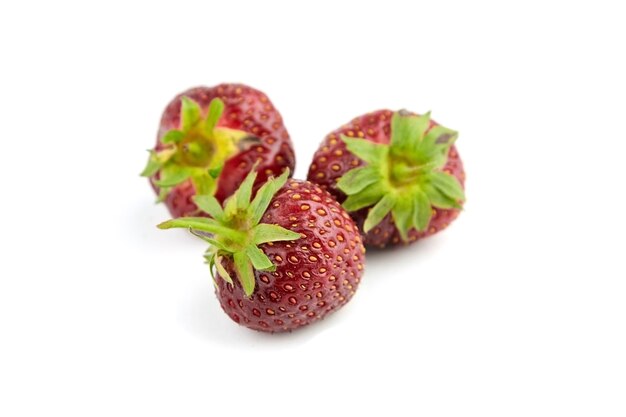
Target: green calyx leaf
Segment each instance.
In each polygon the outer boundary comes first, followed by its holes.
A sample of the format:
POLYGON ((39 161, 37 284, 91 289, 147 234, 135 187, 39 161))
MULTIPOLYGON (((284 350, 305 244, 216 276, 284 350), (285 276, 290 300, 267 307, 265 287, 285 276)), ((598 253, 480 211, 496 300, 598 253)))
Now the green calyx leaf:
POLYGON ((141 175, 147 177, 159 176, 154 181, 155 186, 160 187, 160 200, 164 199, 172 188, 188 180, 192 181, 196 195, 214 195, 222 169, 226 161, 242 151, 259 142, 259 139, 246 132, 218 126, 225 108, 224 102, 218 98, 213 99, 209 104, 204 117, 202 109, 198 103, 187 97, 182 97, 181 101, 180 126, 165 133, 160 139, 163 149, 156 151, 150 151, 150 157, 141 175))
POLYGON ((289 171, 287 168, 276 180, 268 181, 259 188, 255 197, 250 204, 249 209, 251 223, 258 224, 269 205, 273 197, 280 188, 284 186, 289 176, 289 171))
POLYGON ((353 138, 343 135, 341 137, 350 152, 369 164, 377 165, 383 163, 389 152, 389 148, 387 145, 379 144, 361 139, 353 138))
POLYGON ((395 205, 397 200, 394 194, 388 193, 383 196, 373 207, 369 212, 364 224, 364 230, 367 234, 373 227, 382 221, 395 205))
POLYGON ((337 184, 339 188, 349 195, 357 194, 372 184, 379 182, 384 178, 375 165, 369 165, 367 166, 353 169, 349 171, 339 179, 338 184, 337 184))
POLYGON ((242 252, 235 252, 233 255, 234 264, 237 275, 242 286, 245 294, 249 296, 253 293, 255 286, 255 281, 254 272, 252 267, 252 263, 246 253, 242 252))
POLYGON ((211 134, 217 125, 218 121, 222 114, 225 106, 223 101, 220 99, 213 99, 210 103, 206 118, 204 122, 204 129, 207 134, 211 134))
POLYGON ((198 195, 193 198, 194 203, 204 212, 209 214, 210 216, 219 221, 224 221, 224 212, 221 205, 216 198, 210 195, 198 195))
POLYGON ((174 129, 169 131, 161 138, 161 142, 165 144, 175 144, 179 143, 184 139, 185 135, 185 133, 179 130, 174 129))
POLYGON ((150 177, 156 174, 169 160, 173 156, 175 152, 170 149, 165 149, 158 152, 154 150, 149 150, 150 156, 147 164, 143 171, 142 170, 141 176, 150 177))
POLYGON ((264 252, 255 245, 253 244, 245 247, 245 253, 249 260, 256 270, 275 270, 275 266, 264 252))
POLYGON ((219 276, 227 282, 231 284, 233 284, 232 278, 230 276, 222 264, 222 257, 216 255, 215 260, 215 266, 219 276))
POLYGON ((279 241, 288 241, 300 239, 300 234, 289 230, 277 225, 260 223, 252 229, 253 234, 252 235, 253 243, 257 245, 263 243, 279 241))
POLYGON ((181 183, 188 179, 192 174, 192 170, 188 168, 170 164, 161 168, 161 175, 159 179, 154 181, 155 185, 163 188, 167 187, 171 187, 181 183))
POLYGON ((253 199, 252 192, 256 172, 252 170, 235 193, 225 201, 223 206, 211 195, 194 196, 194 201, 198 207, 211 217, 188 217, 169 220, 158 225, 160 229, 187 228, 193 234, 212 245, 204 255, 211 268, 215 267, 218 276, 232 284, 232 279, 221 262, 226 258, 231 259, 237 277, 247 297, 253 294, 255 287, 255 270, 273 271, 276 267, 259 246, 264 243, 280 241, 294 241, 301 238, 300 234, 275 224, 261 223, 262 217, 275 195, 288 179, 289 171, 285 170, 281 176, 269 179, 257 192, 253 199))
POLYGON ((338 180, 337 187, 348 196, 342 205, 350 212, 370 207, 364 226, 364 232, 372 231, 389 213, 403 240, 408 241, 411 228, 422 232, 427 229, 431 219, 433 207, 444 209, 460 209, 465 197, 462 184, 452 175, 441 170, 447 164, 450 148, 455 142, 458 136, 457 132, 439 125, 431 127, 430 112, 420 116, 410 114, 404 110, 394 113, 391 122, 391 131, 389 144, 378 144, 367 140, 342 136, 347 149, 366 164, 350 170, 338 180))
POLYGON ((181 127, 183 132, 191 130, 200 120, 201 116, 201 110, 199 104, 195 101, 185 96, 181 98, 181 127))

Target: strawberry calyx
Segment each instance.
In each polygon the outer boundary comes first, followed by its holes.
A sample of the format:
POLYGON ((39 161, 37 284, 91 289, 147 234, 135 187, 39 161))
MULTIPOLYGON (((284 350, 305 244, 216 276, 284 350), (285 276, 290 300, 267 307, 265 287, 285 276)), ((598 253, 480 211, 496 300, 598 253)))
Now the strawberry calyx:
POLYGON ((368 232, 378 224, 390 213, 395 225, 404 241, 408 241, 408 233, 412 228, 423 231, 427 228, 432 216, 432 206, 444 209, 460 208, 465 198, 463 188, 457 179, 452 175, 442 170, 448 159, 448 153, 459 133, 439 125, 430 126, 430 112, 420 116, 402 110, 393 114, 391 121, 391 135, 389 144, 380 144, 365 140, 342 135, 341 138, 350 152, 365 162, 364 166, 354 168, 342 176, 337 183, 337 187, 348 196, 342 207, 351 212, 371 206, 364 224, 364 233, 368 232))
POLYGON ((216 280, 214 269, 220 278, 232 284, 233 280, 224 267, 221 260, 226 257, 231 258, 237 275, 245 294, 249 296, 254 292, 255 286, 254 270, 273 271, 276 267, 269 258, 258 246, 264 243, 279 241, 294 241, 301 238, 300 234, 274 224, 261 223, 262 218, 274 196, 287 180, 289 175, 289 169, 285 170, 281 176, 269 179, 257 192, 253 200, 251 198, 253 185, 257 174, 254 168, 247 176, 237 191, 225 201, 223 206, 211 195, 195 195, 194 201, 198 207, 211 217, 188 217, 169 220, 158 225, 159 229, 188 228, 190 232, 211 245, 204 255, 214 280, 216 280))
POLYGON ((180 127, 166 132, 161 139, 162 148, 158 150, 150 150, 150 156, 147 164, 141 175, 147 177, 151 177, 158 173, 158 179, 154 180, 154 184, 160 188, 159 201, 163 200, 176 185, 190 179, 193 183, 197 195, 212 195, 216 192, 218 178, 226 161, 250 145, 260 140, 244 131, 216 126, 224 110, 224 103, 219 97, 212 100, 204 117, 198 103, 187 97, 182 97, 181 104, 180 127))

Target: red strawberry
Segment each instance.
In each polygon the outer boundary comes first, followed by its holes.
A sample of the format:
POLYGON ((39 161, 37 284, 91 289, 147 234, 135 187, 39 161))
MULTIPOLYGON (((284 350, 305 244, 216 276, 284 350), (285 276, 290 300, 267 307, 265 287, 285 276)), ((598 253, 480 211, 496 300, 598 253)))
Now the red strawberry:
POLYGON ((190 89, 176 96, 169 104, 163 113, 155 147, 142 175, 149 177, 154 189, 174 217, 197 215, 202 215, 192 200, 193 195, 213 195, 221 202, 233 193, 249 172, 254 163, 258 161, 259 174, 255 186, 260 186, 269 176, 278 175, 288 168, 293 170, 295 162, 293 147, 280 115, 265 94, 253 88, 239 84, 222 84, 215 87, 199 87, 190 89))
POLYGON ((255 330, 278 332, 295 329, 315 321, 348 302, 358 287, 363 272, 364 248, 356 225, 348 214, 329 194, 316 185, 307 181, 291 180, 287 183, 288 171, 276 179, 271 179, 260 188, 251 203, 250 199, 256 172, 251 172, 236 193, 226 200, 223 209, 213 196, 196 196, 193 201, 213 218, 191 217, 170 220, 158 226, 163 229, 175 227, 189 228, 197 236, 212 244, 205 254, 212 273, 215 267, 218 277, 214 277, 217 296, 224 311, 236 322, 255 330))
POLYGON ((364 241, 366 245, 381 247, 403 243, 410 243, 446 228, 458 215, 465 198, 463 189, 465 177, 462 162, 454 145, 457 133, 438 124, 430 119, 430 113, 420 116, 404 111, 379 110, 356 118, 346 125, 330 133, 324 140, 315 154, 307 178, 330 192, 351 214, 364 233, 364 241))

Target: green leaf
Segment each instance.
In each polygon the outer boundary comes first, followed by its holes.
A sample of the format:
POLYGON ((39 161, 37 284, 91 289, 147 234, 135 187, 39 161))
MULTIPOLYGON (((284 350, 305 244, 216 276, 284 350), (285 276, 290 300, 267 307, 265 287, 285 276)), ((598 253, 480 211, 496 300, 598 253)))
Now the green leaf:
POLYGON ((161 142, 165 144, 175 144, 180 142, 184 139, 185 135, 182 131, 174 129, 172 129, 165 133, 161 139, 161 142))
POLYGON ((181 183, 189 179, 193 170, 175 165, 168 165, 161 170, 161 175, 160 179, 153 182, 159 187, 172 187, 181 183))
POLYGON ((442 167, 447 163, 449 149, 458 137, 458 133, 442 126, 434 126, 426 135, 423 141, 415 146, 414 152, 423 170, 431 171, 442 167))
POLYGON ((155 151, 151 149, 148 162, 146 166, 140 175, 146 177, 150 177, 157 173, 162 166, 163 165, 160 160, 159 160, 155 151))
POLYGON ((189 228, 214 234, 218 234, 222 236, 229 237, 234 240, 242 241, 242 233, 222 225, 217 221, 213 219, 202 217, 186 217, 169 220, 158 225, 157 227, 161 229, 180 228, 189 228))
POLYGON ((255 284, 255 279, 253 270, 252 265, 245 252, 237 252, 233 254, 235 269, 236 270, 241 284, 243 289, 246 296, 250 296, 254 292, 255 284))
POLYGON ((341 138, 346 145, 347 149, 353 154, 369 164, 378 165, 382 163, 387 157, 389 149, 387 145, 378 144, 367 140, 361 139, 351 138, 341 134, 341 138))
POLYGON ((255 245, 257 245, 268 242, 297 240, 301 238, 300 234, 289 230, 278 225, 261 223, 255 226, 252 231, 252 240, 255 245))
POLYGON ((161 150, 157 152, 153 150, 149 150, 150 154, 148 163, 141 175, 149 177, 155 174, 160 169, 174 156, 176 152, 176 148, 167 148, 161 150))
POLYGON ((430 173, 440 169, 447 163, 447 152, 440 152, 439 150, 435 150, 429 154, 420 154, 417 158, 421 161, 429 161, 427 162, 423 162, 417 166, 415 172, 422 176, 429 175, 430 173))
POLYGON ((184 132, 188 131, 197 124, 200 120, 201 111, 200 107, 197 102, 185 96, 183 96, 181 100, 181 127, 184 132))
POLYGON ((205 118, 204 127, 205 133, 208 135, 212 135, 213 131, 217 124, 223 112, 225 106, 223 101, 219 98, 214 98, 210 103, 206 119, 205 118))
POLYGON ((437 189, 447 197, 456 201, 464 201, 465 198, 463 189, 461 185, 458 181, 453 175, 443 172, 435 172, 428 176, 428 180, 432 186, 437 189))
POLYGON ((398 198, 392 209, 392 217, 403 241, 408 242, 408 232, 411 228, 413 224, 414 201, 410 197, 410 195, 398 198))
POLYGON ((221 205, 219 203, 216 198, 211 195, 197 195, 192 198, 194 202, 201 210, 210 215, 214 218, 221 221, 224 219, 224 212, 221 205))
POLYGON ((422 141, 425 133, 429 126, 430 120, 430 112, 420 116, 407 114, 402 114, 402 112, 395 112, 392 117, 391 124, 391 135, 390 142, 392 151, 397 153, 409 151, 422 141))
POLYGON ((266 254, 260 249, 256 246, 252 245, 248 245, 245 249, 246 254, 252 263, 256 270, 274 270, 275 266, 266 254))
POLYGON ((428 226, 430 222, 432 215, 432 208, 429 200, 426 194, 420 190, 416 190, 414 204, 415 202, 415 209, 414 214, 413 223, 415 227, 418 231, 424 231, 428 226))
POLYGON ((249 211, 251 218, 251 224, 258 224, 269 205, 272 199, 279 189, 283 187, 289 176, 289 170, 287 167, 278 178, 268 180, 257 192, 255 197, 250 206, 249 211))
POLYGON ((453 145, 458 137, 458 132, 444 127, 440 125, 436 125, 431 128, 426 134, 423 144, 430 147, 435 146, 441 146, 447 149, 452 145, 453 145))
POLYGON ((258 162, 256 162, 244 180, 240 185, 236 192, 227 199, 226 199, 224 207, 225 217, 230 218, 236 215, 239 209, 245 210, 250 204, 250 198, 252 190, 252 187, 256 178, 256 167, 258 166, 258 162))
POLYGON ((386 194, 369 212, 364 224, 364 232, 368 232, 383 220, 391 210, 394 205, 396 201, 396 197, 391 194, 386 194))
POLYGON ((432 206, 444 209, 454 209, 452 208, 460 209, 461 205, 455 200, 450 198, 441 192, 441 191, 430 184, 423 184, 422 188, 426 194, 432 206))
MULTIPOLYGON (((223 251, 227 251, 228 252, 226 247, 220 242, 214 239, 204 236, 203 239, 213 247, 223 251)), ((194 235, 198 236, 198 234, 194 233, 193 229, 189 229, 194 235)))
POLYGON ((204 255, 207 264, 209 265, 209 270, 212 278, 215 283, 216 278, 214 273, 215 259, 215 254, 216 253, 212 252, 204 255))
POLYGON ((246 177, 235 194, 235 197, 237 201, 237 208, 241 210, 245 210, 249 206, 252 192, 252 188, 257 176, 256 170, 253 168, 246 177))
MULTIPOLYGON (((201 233, 195 230, 190 228, 189 232, 193 235, 208 243, 216 248, 220 249, 224 249, 224 246, 219 242, 209 237, 203 233, 201 233)), ((210 248, 207 252, 212 250, 212 248, 210 248)))
POLYGON ((347 211, 355 211, 372 205, 378 202, 387 193, 381 182, 377 182, 370 185, 358 193, 353 195, 349 195, 342 205, 347 211))
POLYGON ((232 278, 230 276, 226 270, 223 266, 221 262, 222 258, 222 256, 217 256, 215 260, 215 266, 219 276, 227 282, 231 284, 233 284, 232 278))
POLYGON ((337 187, 347 195, 351 195, 357 193, 366 187, 382 179, 381 171, 377 167, 369 165, 369 166, 356 168, 349 171, 341 177, 337 183, 337 187))
POLYGON ((227 218, 231 218, 237 214, 237 198, 235 194, 233 194, 225 200, 224 205, 224 209, 225 217, 227 218))
POLYGON ((213 195, 217 187, 217 182, 214 178, 209 175, 208 171, 202 168, 191 168, 192 174, 191 178, 194 186, 196 195, 213 195))

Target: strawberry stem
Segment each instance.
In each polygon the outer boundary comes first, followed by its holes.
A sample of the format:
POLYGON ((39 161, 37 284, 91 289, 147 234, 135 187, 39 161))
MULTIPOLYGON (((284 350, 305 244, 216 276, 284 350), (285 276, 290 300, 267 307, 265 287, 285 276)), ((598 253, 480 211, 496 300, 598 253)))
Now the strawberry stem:
POLYGON ((147 164, 141 175, 148 177, 152 177, 158 173, 159 178, 153 182, 160 188, 160 199, 165 198, 172 188, 190 179, 194 186, 197 195, 213 195, 216 190, 221 170, 227 160, 243 150, 242 145, 249 145, 258 142, 258 138, 251 136, 248 132, 217 126, 225 107, 224 102, 218 98, 213 99, 208 106, 207 113, 203 118, 201 109, 198 103, 187 97, 182 97, 181 104, 180 126, 165 133, 160 139, 165 148, 158 151, 150 151, 150 156, 147 164))
POLYGON ((403 240, 408 241, 408 230, 415 229, 423 232, 428 226, 432 213, 432 207, 447 208, 459 208, 465 198, 462 186, 454 176, 442 171, 447 161, 449 151, 458 136, 456 132, 439 125, 431 127, 430 112, 418 117, 404 111, 394 113, 391 122, 391 135, 389 144, 380 144, 361 139, 341 136, 348 150, 363 161, 365 165, 349 171, 340 178, 336 186, 348 196, 343 205, 349 212, 371 206, 363 228, 366 233, 376 226, 390 213, 395 224, 403 240))
POLYGON ((195 196, 194 201, 199 208, 212 217, 188 217, 169 220, 158 225, 159 229, 188 228, 194 235, 212 244, 204 255, 211 269, 215 266, 218 276, 228 282, 233 282, 220 261, 226 257, 231 258, 239 280, 246 295, 250 296, 255 289, 254 270, 274 270, 275 266, 259 246, 264 243, 279 241, 294 241, 301 238, 300 234, 274 224, 260 223, 262 217, 274 196, 287 180, 290 172, 287 168, 279 178, 271 178, 260 188, 252 200, 252 188, 257 172, 253 169, 242 183, 239 189, 221 205, 214 197, 209 195, 195 196), (205 236, 203 232, 208 233, 210 237, 205 236))

